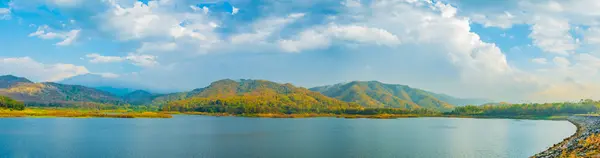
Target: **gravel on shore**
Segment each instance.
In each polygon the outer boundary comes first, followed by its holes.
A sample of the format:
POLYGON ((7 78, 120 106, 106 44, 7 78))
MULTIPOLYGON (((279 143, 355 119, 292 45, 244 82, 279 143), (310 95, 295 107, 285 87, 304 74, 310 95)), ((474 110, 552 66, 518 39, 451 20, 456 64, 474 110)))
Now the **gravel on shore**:
POLYGON ((598 157, 600 158, 599 151, 600 144, 586 144, 583 142, 591 136, 598 136, 600 133, 600 116, 572 116, 566 119, 577 126, 577 132, 569 138, 564 139, 564 141, 557 144, 547 150, 533 156, 531 158, 544 158, 567 157, 598 157))

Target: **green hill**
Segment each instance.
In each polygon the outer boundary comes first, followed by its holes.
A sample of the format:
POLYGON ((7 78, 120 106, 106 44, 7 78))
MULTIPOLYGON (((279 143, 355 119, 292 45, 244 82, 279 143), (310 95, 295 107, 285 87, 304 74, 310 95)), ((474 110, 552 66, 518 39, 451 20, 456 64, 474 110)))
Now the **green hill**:
POLYGON ((9 85, 2 88, 0 88, 0 95, 10 97, 16 100, 22 101, 28 104, 40 105, 50 105, 48 104, 58 105, 90 102, 91 103, 122 104, 125 103, 120 98, 110 93, 95 89, 82 86, 61 84, 48 82, 40 83, 34 83, 26 79, 22 78, 18 80, 10 80, 8 83, 6 78, 16 78, 13 76, 4 77, 0 77, 0 82, 4 85, 9 85))
POLYGON ((324 95, 345 101, 359 104, 365 107, 376 108, 404 108, 409 109, 426 108, 437 109, 443 111, 447 111, 452 110, 453 106, 434 97, 431 92, 413 88, 403 85, 386 84, 375 81, 354 81, 354 82, 311 88, 310 90, 322 93, 324 95))
POLYGON ((167 103, 163 110, 211 112, 244 113, 287 113, 310 112, 321 112, 329 110, 336 110, 352 108, 361 108, 356 104, 348 103, 325 96, 317 92, 311 91, 305 88, 296 87, 290 84, 283 84, 262 80, 246 80, 236 81, 227 79, 214 82, 206 88, 199 89, 189 92, 172 94, 160 97, 155 101, 167 103))

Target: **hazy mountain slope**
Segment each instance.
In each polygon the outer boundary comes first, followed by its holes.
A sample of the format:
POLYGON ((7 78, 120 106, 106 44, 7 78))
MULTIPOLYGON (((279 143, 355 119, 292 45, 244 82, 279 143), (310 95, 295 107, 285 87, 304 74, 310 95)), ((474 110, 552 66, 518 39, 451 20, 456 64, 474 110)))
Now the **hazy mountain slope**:
POLYGON ((100 75, 92 74, 83 74, 85 75, 80 75, 69 78, 63 80, 58 82, 58 83, 70 85, 79 85, 83 86, 90 87, 108 92, 118 96, 122 96, 140 89, 147 90, 148 88, 141 85, 137 83, 127 81, 116 78, 107 78, 100 75))
POLYGON ((404 108, 413 109, 422 107, 443 110, 448 110, 452 108, 452 105, 436 98, 429 92, 418 89, 407 87, 409 86, 401 85, 386 84, 376 81, 354 81, 354 82, 311 88, 310 90, 322 93, 327 96, 350 102, 357 103, 365 107, 385 107, 404 108))

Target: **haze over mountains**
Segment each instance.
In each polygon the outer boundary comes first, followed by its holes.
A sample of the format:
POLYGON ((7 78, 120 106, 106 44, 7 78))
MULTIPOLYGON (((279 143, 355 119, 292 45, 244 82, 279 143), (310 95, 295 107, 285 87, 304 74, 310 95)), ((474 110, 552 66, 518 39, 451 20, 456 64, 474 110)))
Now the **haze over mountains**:
POLYGON ((83 85, 81 86, 91 87, 105 91, 110 92, 118 96, 122 96, 140 89, 149 90, 145 86, 135 83, 117 79, 104 77, 100 75, 94 74, 83 74, 85 75, 80 75, 68 78, 57 82, 62 84, 77 85, 83 85))
MULTIPOLYGON (((56 83, 45 82, 41 83, 35 83, 24 78, 9 75, 0 77, 0 95, 7 96, 30 103, 63 103, 88 102, 114 104, 153 105, 161 105, 190 102, 208 102, 215 99, 228 100, 235 100, 245 103, 268 102, 273 105, 302 106, 359 106, 373 108, 401 108, 410 109, 427 108, 445 111, 456 105, 489 103, 485 100, 462 99, 413 88, 403 85, 386 84, 375 81, 356 81, 348 83, 317 87, 309 89, 295 86, 291 84, 281 84, 264 80, 241 80, 237 81, 228 79, 216 81, 204 88, 199 88, 191 91, 166 94, 157 94, 142 90, 130 90, 126 93, 122 92, 106 91, 102 87, 114 88, 110 85, 115 82, 106 82, 94 83, 98 76, 81 76, 56 83), (80 83, 99 87, 91 88, 86 86, 65 84, 63 83, 80 83)), ((120 82, 118 86, 123 87, 128 86, 120 82)))

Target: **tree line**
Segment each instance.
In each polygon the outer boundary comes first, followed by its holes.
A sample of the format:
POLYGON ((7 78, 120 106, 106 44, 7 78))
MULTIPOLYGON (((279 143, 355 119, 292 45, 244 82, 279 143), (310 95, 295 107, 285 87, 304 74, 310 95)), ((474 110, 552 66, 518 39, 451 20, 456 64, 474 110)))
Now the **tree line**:
POLYGON ((24 110, 25 108, 25 104, 23 102, 15 100, 9 97, 4 96, 0 96, 0 109, 4 109, 19 110, 24 110))
POLYGON ((509 104, 505 103, 496 105, 468 106, 461 107, 457 107, 451 112, 448 114, 457 115, 475 115, 498 116, 508 116, 531 115, 541 116, 564 115, 581 114, 598 113, 600 110, 600 101, 595 101, 588 99, 577 102, 547 103, 535 103, 513 104, 509 104))

